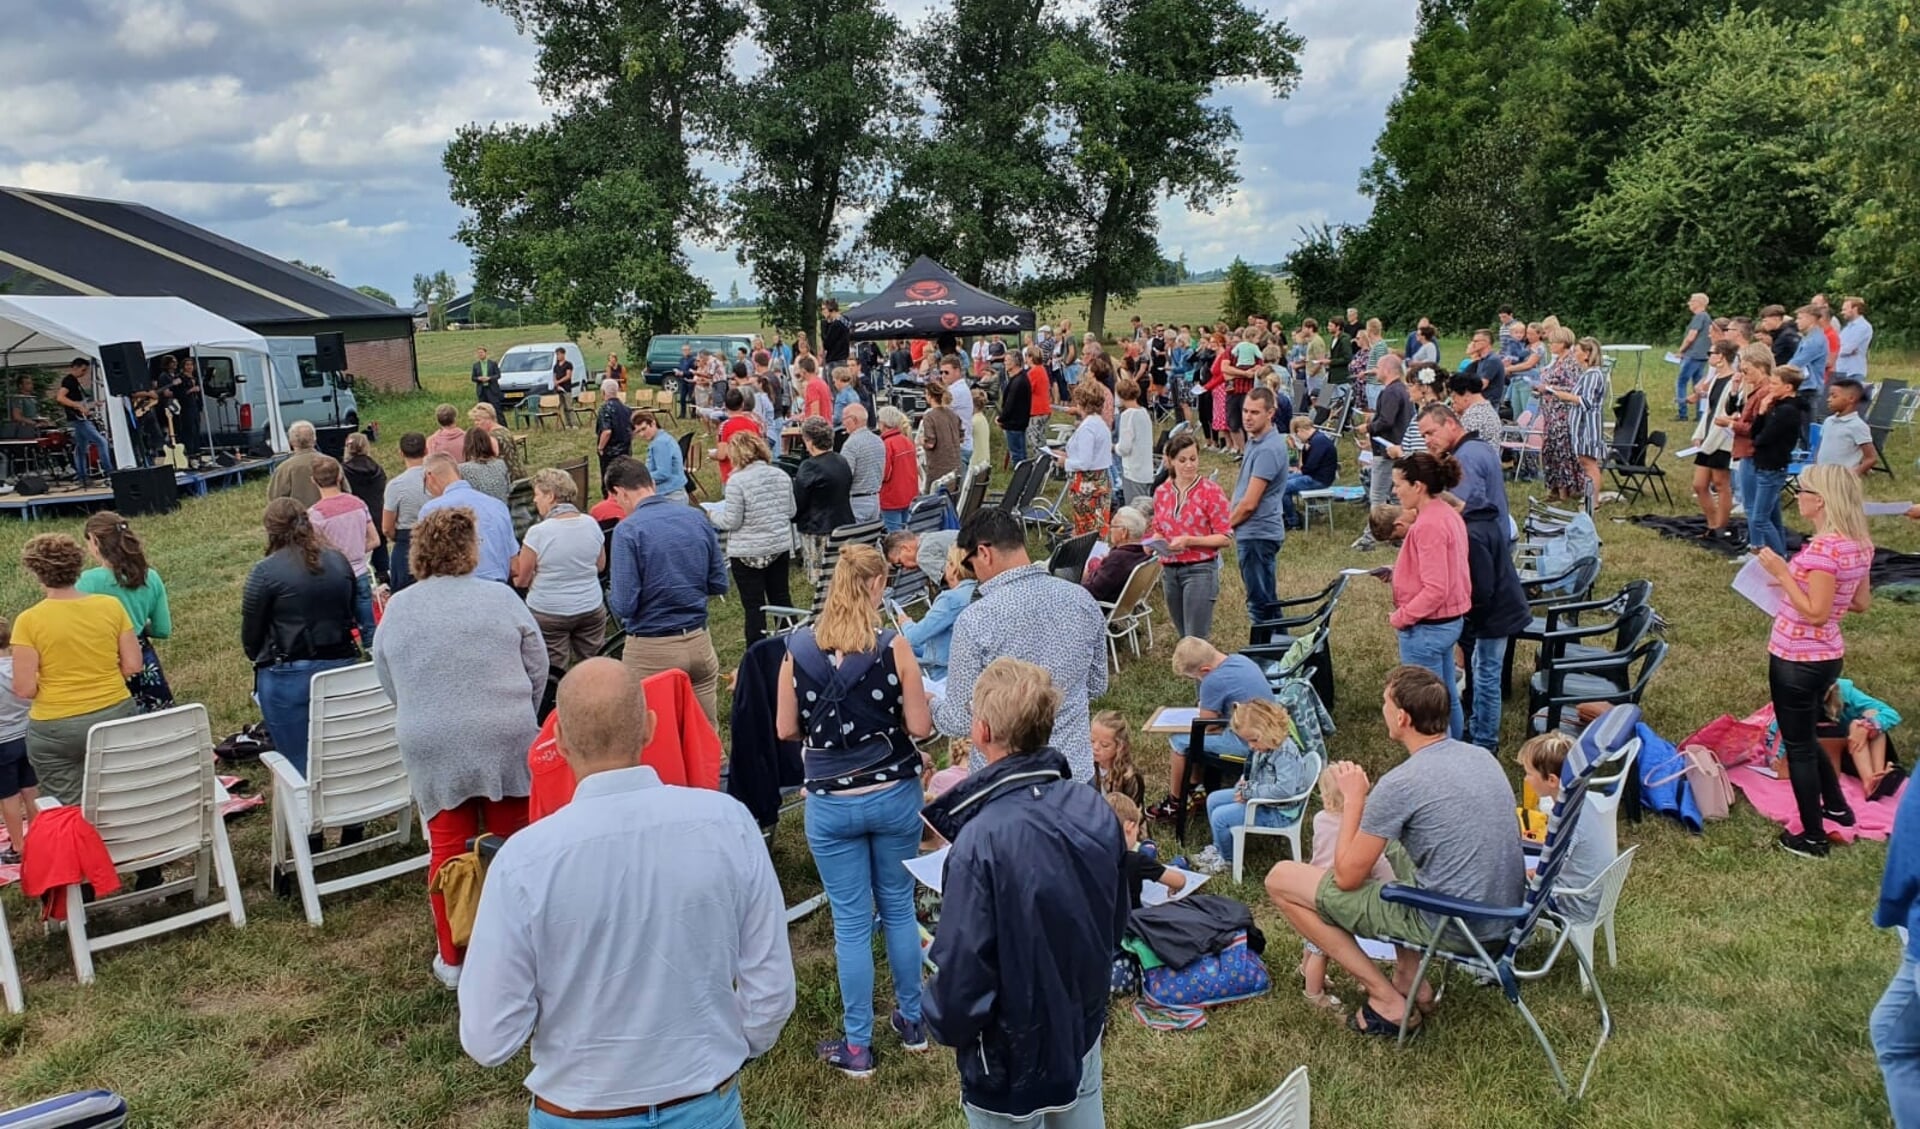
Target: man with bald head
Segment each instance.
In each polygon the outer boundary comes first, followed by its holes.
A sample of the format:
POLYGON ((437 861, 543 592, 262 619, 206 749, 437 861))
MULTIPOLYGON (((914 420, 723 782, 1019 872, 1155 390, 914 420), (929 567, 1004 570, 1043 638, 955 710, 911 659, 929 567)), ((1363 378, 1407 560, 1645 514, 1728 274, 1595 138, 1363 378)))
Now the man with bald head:
MULTIPOLYGON (((1381 358, 1377 368, 1381 388, 1371 413, 1354 431, 1367 437, 1371 460, 1368 481, 1368 503, 1377 505, 1392 502, 1392 462, 1401 456, 1400 442, 1413 420, 1413 405, 1404 381, 1405 363, 1397 354, 1389 353, 1381 358)), ((1354 550, 1371 551, 1376 544, 1370 529, 1351 545, 1354 550)))
POLYGON ((488 871, 460 985, 460 1038, 466 1053, 485 1066, 503 1065, 531 1038, 530 1125, 536 1129, 631 1118, 651 1124, 743 1127, 737 1076, 744 1062, 771 1050, 796 1002, 782 893, 756 824, 741 803, 720 792, 664 784, 640 759, 655 720, 633 675, 615 659, 593 658, 574 666, 558 687, 556 742, 579 784, 570 804, 506 840, 488 871))

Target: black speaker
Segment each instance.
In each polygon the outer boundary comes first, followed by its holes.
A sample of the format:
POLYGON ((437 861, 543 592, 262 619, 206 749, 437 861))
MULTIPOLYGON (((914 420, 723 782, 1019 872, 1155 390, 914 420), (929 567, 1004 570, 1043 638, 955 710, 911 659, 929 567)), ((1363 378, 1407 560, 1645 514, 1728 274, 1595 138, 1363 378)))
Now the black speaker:
POLYGON ((143 346, 138 342, 126 342, 100 346, 100 356, 109 392, 119 397, 152 390, 152 383, 143 346))
POLYGON ((344 461, 344 440, 358 429, 352 426, 327 427, 321 426, 315 428, 316 438, 316 450, 338 461, 344 461))
POLYGON ((177 485, 174 468, 170 466, 117 470, 110 475, 115 510, 123 516, 138 516, 170 512, 178 508, 177 485))
POLYGON ((348 367, 343 332, 321 333, 315 336, 318 370, 325 372, 344 372, 348 367))

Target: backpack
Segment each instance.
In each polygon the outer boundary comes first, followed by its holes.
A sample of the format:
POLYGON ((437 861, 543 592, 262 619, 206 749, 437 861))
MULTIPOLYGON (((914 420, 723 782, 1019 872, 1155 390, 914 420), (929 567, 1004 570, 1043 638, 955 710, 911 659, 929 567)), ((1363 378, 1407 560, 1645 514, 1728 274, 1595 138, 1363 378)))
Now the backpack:
POLYGON ((1155 1030, 1192 1030, 1206 1025, 1205 1009, 1260 996, 1271 990, 1271 978, 1261 957, 1251 949, 1247 930, 1240 930, 1219 953, 1208 954, 1179 969, 1164 966, 1145 970, 1141 975, 1141 999, 1133 1005, 1134 1016, 1144 1025, 1155 1030))

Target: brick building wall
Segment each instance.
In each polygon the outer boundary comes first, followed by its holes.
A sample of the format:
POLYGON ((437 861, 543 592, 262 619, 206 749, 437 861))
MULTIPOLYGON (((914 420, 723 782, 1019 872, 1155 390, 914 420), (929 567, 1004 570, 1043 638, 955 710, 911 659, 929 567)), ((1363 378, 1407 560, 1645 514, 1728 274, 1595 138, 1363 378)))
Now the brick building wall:
POLYGON ((407 337, 362 341, 347 341, 346 348, 349 371, 365 386, 387 392, 409 392, 415 388, 415 361, 412 338, 407 337))

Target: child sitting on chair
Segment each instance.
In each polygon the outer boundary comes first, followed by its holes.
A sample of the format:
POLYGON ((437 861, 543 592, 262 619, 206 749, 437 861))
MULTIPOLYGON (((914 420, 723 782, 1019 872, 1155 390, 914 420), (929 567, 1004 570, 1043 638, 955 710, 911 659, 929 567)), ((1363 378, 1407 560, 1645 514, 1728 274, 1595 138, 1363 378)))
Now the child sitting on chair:
MULTIPOLYGON (((1317 784, 1323 808, 1313 816, 1311 865, 1331 872, 1334 865, 1344 801, 1343 795, 1331 775, 1323 770, 1317 784)), ((1303 980, 1303 997, 1316 1007, 1339 1013, 1344 1012, 1341 1001, 1326 990, 1327 959, 1323 951, 1311 943, 1306 943, 1304 957, 1299 970, 1303 980)), ((1375 862, 1369 880, 1390 884, 1398 880, 1384 852, 1375 862)))
MULTIPOLYGON (((1538 796, 1541 809, 1550 814, 1561 797, 1563 767, 1574 746, 1574 739, 1560 731, 1534 736, 1522 745, 1516 756, 1525 784, 1538 796)), ((1615 860, 1598 816, 1589 812, 1584 814, 1575 830, 1566 861, 1556 880, 1557 888, 1582 889, 1589 885, 1615 860)), ((1589 921, 1597 908, 1597 896, 1578 899, 1556 897, 1554 905, 1573 922, 1589 921)), ((1530 860, 1528 871, 1530 879, 1534 869, 1530 860)))
MULTIPOLYGON (((1196 868, 1215 874, 1233 864, 1233 828, 1247 823, 1248 801, 1279 800, 1305 792, 1313 783, 1316 760, 1300 750, 1287 709, 1274 702, 1256 700, 1239 703, 1231 714, 1231 727, 1249 749, 1242 777, 1233 790, 1220 789, 1206 795, 1206 807, 1213 838, 1212 846, 1200 854, 1196 868)), ((1304 803, 1283 810, 1279 805, 1263 803, 1255 808, 1254 826, 1280 828, 1298 821, 1303 815, 1304 803)))
POLYGON ((1120 822, 1127 850, 1123 858, 1123 880, 1132 909, 1140 909, 1143 884, 1149 881, 1159 882, 1171 892, 1177 892, 1184 888, 1184 873, 1162 865, 1156 857, 1143 852, 1140 836, 1141 814, 1139 806, 1121 792, 1106 792, 1106 800, 1120 822))

